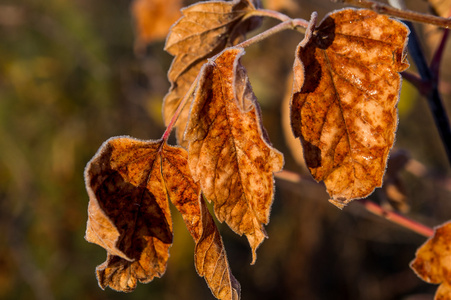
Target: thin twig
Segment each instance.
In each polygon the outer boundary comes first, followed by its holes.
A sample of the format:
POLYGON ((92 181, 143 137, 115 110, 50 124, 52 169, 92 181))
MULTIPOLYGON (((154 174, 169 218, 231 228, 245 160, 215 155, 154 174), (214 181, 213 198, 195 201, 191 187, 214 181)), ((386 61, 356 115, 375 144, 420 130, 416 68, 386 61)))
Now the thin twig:
POLYGON ((188 91, 185 95, 183 99, 181 101, 176 111, 172 117, 161 139, 166 142, 182 110, 187 103, 189 98, 192 96, 197 85, 197 83, 200 77, 200 71, 192 84, 191 85, 188 91))
MULTIPOLYGON (((285 20, 283 22, 233 47, 240 47, 244 48, 261 41, 267 38, 272 35, 284 30, 291 29, 296 29, 300 27, 307 28, 310 23, 303 19, 292 19, 287 16, 277 12, 268 10, 255 10, 247 15, 246 14, 246 19, 255 16, 266 16, 274 18, 281 20, 285 20)), ((189 99, 193 94, 200 76, 200 71, 196 79, 192 84, 177 108, 168 125, 162 137, 163 142, 167 140, 182 110, 187 103, 189 99)), ((219 54, 209 59, 209 61, 213 61, 219 54)), ((316 11, 311 16, 316 19, 316 11)))
MULTIPOLYGON (((420 234, 427 237, 432 236, 434 231, 429 227, 400 214, 384 209, 375 203, 367 199, 361 199, 354 201, 363 205, 367 211, 379 216, 383 217, 391 222, 399 225, 412 231, 420 234)), ((274 174, 276 178, 299 185, 299 184, 304 183, 309 183, 314 184, 314 181, 310 178, 304 177, 297 173, 285 170, 274 174)))
POLYGON ((445 46, 449 36, 449 29, 445 29, 443 33, 442 38, 438 47, 432 59, 430 64, 430 68, 432 75, 433 78, 438 81, 439 75, 439 71, 443 56, 445 48, 445 46))
POLYGON ((337 3, 343 3, 359 7, 370 9, 382 14, 385 14, 391 16, 396 17, 400 19, 416 22, 430 24, 438 26, 445 28, 451 28, 451 19, 444 18, 436 16, 425 14, 420 13, 408 10, 401 10, 382 3, 377 2, 368 0, 331 0, 332 2, 337 3))
MULTIPOLYGON (((426 91, 420 90, 427 99, 429 107, 431 111, 437 128, 447 155, 449 163, 451 164, 451 128, 447 113, 438 90, 438 69, 436 74, 433 73, 427 63, 418 37, 415 28, 411 22, 405 21, 405 23, 409 28, 411 32, 409 36, 409 41, 408 45, 409 53, 414 61, 422 81, 423 82, 422 87, 426 87, 426 91)), ((433 67, 439 69, 436 65, 433 67)))
POLYGON ((290 19, 278 24, 265 31, 264 31, 257 35, 236 45, 236 47, 240 47, 245 48, 253 44, 260 42, 265 39, 275 34, 285 30, 296 29, 300 27, 305 29, 308 25, 310 23, 303 19, 290 19))
POLYGON ((264 17, 268 17, 279 20, 283 22, 288 21, 293 19, 284 14, 273 10, 263 9, 256 9, 258 10, 253 10, 244 16, 244 19, 246 19, 250 17, 259 16, 264 17))
POLYGON ((376 215, 384 218, 392 222, 408 229, 426 237, 431 237, 434 233, 433 229, 425 225, 394 212, 383 208, 377 204, 367 199, 362 199, 357 202, 364 206, 366 210, 376 215))

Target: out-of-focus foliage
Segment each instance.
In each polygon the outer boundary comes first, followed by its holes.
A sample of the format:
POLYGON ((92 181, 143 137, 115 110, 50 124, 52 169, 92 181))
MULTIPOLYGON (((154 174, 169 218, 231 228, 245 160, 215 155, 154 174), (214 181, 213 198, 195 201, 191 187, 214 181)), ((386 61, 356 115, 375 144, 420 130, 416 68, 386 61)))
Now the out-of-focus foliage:
MULTIPOLYGON (((141 90, 148 84, 142 68, 133 56, 133 38, 128 11, 128 0, 93 4, 89 1, 42 1, 25 0, 4 2, 0 5, 0 257, 0 299, 46 299, 109 298, 107 294, 100 292, 91 269, 85 267, 91 260, 102 255, 83 240, 87 206, 82 174, 84 166, 101 142, 108 136, 129 133, 144 123, 142 130, 134 133, 149 138, 158 129, 142 108, 152 105, 152 100, 141 97, 141 90)), ((154 72, 163 64, 158 62, 154 72)), ((151 92, 145 97, 153 97, 151 92)))
MULTIPOLYGON (((193 242, 179 213, 173 212, 175 238, 165 276, 147 285, 139 285, 135 292, 127 295, 99 288, 93 270, 97 264, 105 259, 105 250, 84 241, 88 197, 84 188, 83 171, 86 164, 104 140, 111 136, 130 135, 143 139, 160 137, 164 129, 161 116, 161 102, 169 87, 166 75, 172 58, 163 51, 163 42, 148 46, 146 58, 136 58, 133 53, 134 40, 129 1, 5 0, 0 5, 0 299, 145 299, 208 299, 213 298, 203 279, 198 277, 193 267, 193 242)), ((342 212, 326 202, 327 196, 319 185, 308 182, 298 185, 278 180, 271 221, 267 229, 269 238, 259 249, 259 261, 250 267, 251 258, 245 238, 236 238, 226 226, 218 226, 224 238, 231 269, 244 288, 242 294, 243 299, 396 299, 427 292, 432 295, 435 291, 412 273, 408 266, 423 238, 368 214, 355 202, 342 212)), ((407 149, 414 160, 398 176, 405 181, 407 199, 411 208, 410 216, 432 226, 449 219, 451 186, 446 160, 424 98, 410 99, 407 92, 399 104, 409 108, 401 115, 395 147, 407 149)), ((294 32, 285 32, 246 50, 243 60, 263 112, 263 121, 275 146, 286 154, 286 170, 299 170, 285 147, 280 128, 279 105, 285 90, 285 80, 292 66, 294 51, 302 36, 294 32)), ((319 20, 327 12, 340 7, 327 0, 297 1, 295 6, 278 4, 280 8, 290 6, 289 15, 308 19, 313 10, 319 10, 319 20)), ((445 104, 450 107, 450 73, 445 67, 440 85, 445 104)), ((451 52, 447 50, 443 66, 449 65, 451 52)), ((381 198, 377 192, 371 196, 376 202, 381 198)))

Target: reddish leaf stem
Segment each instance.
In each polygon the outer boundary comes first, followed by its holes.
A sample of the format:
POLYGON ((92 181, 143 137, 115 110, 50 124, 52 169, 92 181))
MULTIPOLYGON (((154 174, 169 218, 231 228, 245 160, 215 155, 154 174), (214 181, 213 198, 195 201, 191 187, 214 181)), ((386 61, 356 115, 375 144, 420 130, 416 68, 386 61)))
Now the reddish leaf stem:
POLYGON ((381 3, 369 0, 331 0, 332 2, 337 3, 343 3, 359 7, 370 9, 378 13, 384 14, 406 20, 422 23, 430 24, 446 28, 451 28, 451 19, 424 14, 408 10, 401 10, 390 6, 386 4, 381 3))
POLYGON ((199 73, 182 100, 181 101, 176 111, 172 117, 161 139, 165 142, 166 142, 169 137, 172 130, 182 110, 186 104, 187 104, 188 100, 194 92, 196 86, 200 76, 200 71, 199 73))
POLYGON ((367 199, 362 199, 357 202, 361 204, 366 208, 366 210, 378 216, 383 217, 388 220, 392 222, 408 229, 426 237, 431 237, 434 233, 433 229, 425 225, 394 212, 383 208, 377 204, 367 199))
MULTIPOLYGON (((356 201, 364 206, 366 210, 376 215, 384 218, 391 222, 399 225, 410 230, 426 237, 433 236, 434 230, 427 226, 402 215, 389 210, 384 209, 377 204, 367 199, 362 199, 356 201)), ((306 178, 297 173, 284 170, 280 172, 274 174, 276 178, 292 183, 299 184, 302 182, 311 182, 313 185, 313 180, 310 178, 306 178)))
POLYGON ((443 33, 443 35, 439 45, 431 61, 430 66, 431 71, 433 79, 437 81, 438 81, 439 75, 439 71, 444 52, 446 43, 448 39, 449 33, 449 29, 445 29, 443 33))

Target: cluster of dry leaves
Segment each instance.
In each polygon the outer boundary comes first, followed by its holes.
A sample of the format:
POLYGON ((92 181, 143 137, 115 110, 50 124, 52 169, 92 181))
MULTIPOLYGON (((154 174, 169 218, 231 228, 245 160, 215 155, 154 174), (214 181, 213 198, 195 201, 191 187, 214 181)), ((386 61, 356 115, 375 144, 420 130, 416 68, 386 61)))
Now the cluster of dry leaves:
MULTIPOLYGON (((264 226, 268 223, 274 192, 274 174, 283 168, 283 155, 272 146, 262 125, 259 105, 250 85, 246 70, 239 60, 245 51, 238 44, 248 32, 258 27, 261 22, 258 4, 250 0, 201 2, 182 9, 182 17, 172 26, 166 41, 165 50, 175 56, 168 74, 171 87, 164 100, 163 113, 168 130, 160 140, 143 141, 127 137, 114 137, 105 142, 87 166, 85 173, 86 186, 90 198, 86 239, 107 249, 107 260, 96 269, 100 286, 128 292, 134 290, 138 281, 145 283, 164 274, 173 237, 169 201, 177 208, 195 242, 195 266, 199 275, 204 277, 214 296, 220 299, 240 299, 240 285, 231 272, 221 237, 206 204, 206 200, 214 204, 214 214, 220 222, 224 221, 235 233, 247 236, 253 255, 252 263, 256 262, 256 250, 266 237, 264 226), (169 146, 166 141, 171 128, 175 128, 179 146, 169 146)), ((329 14, 317 27, 314 17, 295 53, 293 87, 291 101, 291 125, 294 135, 301 140, 307 165, 314 179, 325 183, 333 204, 341 208, 352 200, 365 197, 381 185, 389 151, 393 145, 397 123, 397 104, 401 83, 400 72, 408 67, 405 51, 409 31, 402 23, 368 10, 346 9, 329 14)), ((138 41, 142 45, 153 38, 145 12, 149 1, 135 0, 134 7, 140 34, 138 41)), ((413 262, 414 269, 430 270, 433 259, 413 262)), ((444 278, 430 277, 431 282, 445 281, 440 291, 450 286, 444 278)))

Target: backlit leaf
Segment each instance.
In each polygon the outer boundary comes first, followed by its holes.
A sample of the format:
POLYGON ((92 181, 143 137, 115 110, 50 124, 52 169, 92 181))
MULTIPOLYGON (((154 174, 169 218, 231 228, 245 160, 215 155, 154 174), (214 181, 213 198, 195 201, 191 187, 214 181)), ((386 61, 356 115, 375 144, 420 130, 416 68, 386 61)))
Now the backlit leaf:
POLYGON ((172 224, 168 202, 161 172, 161 158, 159 154, 161 142, 149 142, 139 141, 124 137, 111 139, 104 143, 98 152, 88 164, 85 173, 86 187, 90 198, 86 236, 86 240, 97 244, 105 248, 108 255, 107 260, 96 268, 99 285, 103 288, 108 286, 116 290, 128 292, 135 289, 138 281, 145 283, 150 281, 155 277, 161 277, 165 272, 169 249, 172 243, 172 224))
POLYGON ((397 104, 401 83, 400 72, 409 67, 405 57, 405 48, 409 31, 406 26, 399 22, 369 10, 346 9, 330 14, 313 33, 310 38, 304 39, 297 48, 294 66, 294 79, 291 109, 291 122, 294 135, 300 138, 303 146, 306 162, 313 177, 318 181, 323 180, 331 197, 331 202, 341 208, 353 199, 366 197, 377 187, 381 186, 388 154, 393 144, 397 125, 397 104))
POLYGON ((254 263, 256 258, 256 250, 266 236, 263 225, 268 223, 274 188, 273 172, 281 171, 283 164, 283 156, 270 145, 261 122, 259 107, 247 77, 247 73, 239 59, 245 52, 240 48, 230 48, 225 50, 213 60, 203 66, 192 105, 185 138, 189 141, 189 165, 194 179, 200 182, 202 190, 209 201, 213 201, 215 214, 220 221, 225 221, 237 234, 246 234, 252 249, 254 263))
POLYGON ((436 228, 433 236, 417 250, 415 259, 411 263, 411 267, 420 278, 429 283, 440 284, 435 296, 435 299, 446 300, 451 299, 451 221, 441 226, 436 228))
POLYGON ((199 275, 204 277, 214 296, 220 299, 239 299, 240 286, 231 273, 222 240, 200 194, 200 186, 192 179, 188 166, 186 149, 170 146, 161 141, 142 141, 125 137, 109 139, 89 163, 85 173, 87 188, 90 198, 86 239, 107 249, 107 260, 97 268, 98 284, 103 288, 108 286, 119 291, 132 291, 136 286, 138 281, 145 283, 151 281, 155 276, 161 277, 165 271, 168 257, 168 250, 172 243, 172 224, 168 204, 168 197, 181 213, 188 229, 196 243, 195 256, 195 265, 199 275))
MULTIPOLYGON (((260 17, 243 18, 250 12, 256 9, 257 4, 250 0, 235 0, 233 1, 219 1, 199 2, 182 10, 183 15, 171 29, 166 41, 165 50, 175 56, 168 74, 168 78, 172 85, 164 100, 163 113, 164 120, 167 125, 184 96, 195 79, 199 71, 208 58, 214 56, 228 46, 235 44, 248 32, 259 26, 260 17)), ((186 145, 182 139, 188 116, 189 105, 187 105, 180 115, 177 122, 177 138, 180 144, 186 145)))
POLYGON ((240 285, 233 276, 229 267, 226 254, 220 234, 206 206, 200 191, 200 186, 192 178, 188 167, 188 163, 187 159, 188 155, 185 149, 172 147, 170 151, 162 152, 163 162, 162 173, 170 199, 182 215, 186 225, 196 244, 195 249, 195 266, 197 271, 200 276, 204 277, 214 296, 220 299, 239 299, 240 295, 240 285))

